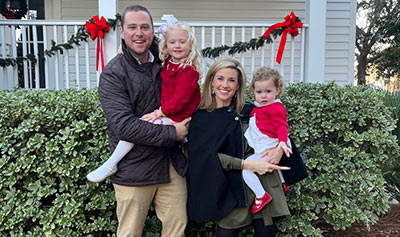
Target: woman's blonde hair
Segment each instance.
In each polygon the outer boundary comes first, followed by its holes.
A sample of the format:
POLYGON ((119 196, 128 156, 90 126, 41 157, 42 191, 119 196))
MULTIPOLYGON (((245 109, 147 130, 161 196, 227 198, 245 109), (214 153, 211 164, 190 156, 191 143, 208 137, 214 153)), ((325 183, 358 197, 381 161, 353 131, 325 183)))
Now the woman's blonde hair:
POLYGON ((166 33, 159 44, 160 58, 164 64, 165 62, 168 58, 170 56, 167 51, 167 35, 168 31, 175 29, 179 29, 184 30, 186 31, 188 35, 188 39, 187 40, 189 44, 190 49, 190 53, 186 59, 185 65, 189 65, 194 67, 199 74, 199 77, 201 77, 201 56, 200 51, 199 51, 197 46, 196 39, 189 26, 185 24, 178 23, 174 23, 174 24, 169 25, 166 33))
POLYGON ((212 64, 206 75, 205 83, 204 83, 202 95, 201 100, 199 107, 200 109, 204 109, 210 112, 214 111, 216 109, 217 103, 216 105, 215 95, 212 91, 213 86, 212 85, 216 73, 222 69, 228 68, 235 69, 238 74, 238 83, 239 87, 232 99, 231 104, 234 108, 237 114, 241 114, 240 113, 244 105, 244 97, 246 81, 246 77, 245 72, 243 68, 239 62, 233 59, 220 59, 212 64))
POLYGON ((280 96, 283 90, 283 81, 282 77, 279 72, 279 71, 264 66, 256 70, 253 75, 252 81, 250 85, 251 90, 254 92, 255 86, 255 82, 257 81, 261 81, 272 80, 276 88, 280 89, 278 96, 280 96))

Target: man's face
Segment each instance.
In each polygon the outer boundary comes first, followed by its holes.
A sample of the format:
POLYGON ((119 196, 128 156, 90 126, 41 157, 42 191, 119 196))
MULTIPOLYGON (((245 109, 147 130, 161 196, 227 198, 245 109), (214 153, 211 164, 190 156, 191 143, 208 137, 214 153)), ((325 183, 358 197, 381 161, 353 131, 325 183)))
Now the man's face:
POLYGON ((146 62, 148 58, 148 50, 152 44, 153 34, 154 33, 150 17, 146 12, 141 11, 135 12, 136 11, 131 11, 126 13, 124 20, 124 25, 120 27, 120 31, 122 39, 124 39, 127 46, 131 54, 138 58, 142 63, 146 62))

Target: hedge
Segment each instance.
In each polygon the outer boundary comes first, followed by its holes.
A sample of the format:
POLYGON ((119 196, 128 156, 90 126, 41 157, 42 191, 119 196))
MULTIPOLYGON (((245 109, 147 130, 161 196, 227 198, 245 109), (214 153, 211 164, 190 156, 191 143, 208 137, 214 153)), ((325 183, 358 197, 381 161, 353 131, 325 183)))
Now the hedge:
POLYGON ((108 157, 107 147, 106 124, 103 113, 98 102, 97 91, 78 90, 69 90, 55 91, 51 90, 31 91, 17 90, 0 92, 0 148, 1 152, 0 197, 2 205, 0 212, 0 233, 13 236, 98 236, 115 232, 117 221, 114 211, 115 198, 108 180, 105 184, 97 185, 88 183, 85 179, 86 173, 108 157))
POLYGON ((391 133, 395 127, 395 121, 392 117, 389 109, 384 105, 381 93, 373 90, 360 87, 347 86, 343 87, 332 84, 295 84, 287 88, 283 101, 288 111, 288 118, 290 125, 290 132, 306 161, 310 176, 293 188, 288 198, 292 216, 280 223, 280 229, 288 236, 304 235, 309 236, 320 236, 326 228, 325 223, 330 224, 335 230, 344 229, 357 222, 364 222, 368 228, 378 220, 378 215, 385 213, 388 209, 388 201, 389 195, 385 189, 386 182, 382 174, 382 169, 388 162, 399 158, 399 148, 396 136, 391 133))
MULTIPOLYGON (((13 236, 110 236, 115 235, 117 220, 115 213, 115 199, 112 186, 109 181, 99 184, 88 183, 85 178, 86 174, 105 160, 109 154, 105 119, 98 100, 97 89, 89 90, 68 89, 60 91, 46 90, 34 91, 16 90, 0 92, 0 200, 2 204, 0 211, 0 235, 13 236)), ((385 181, 382 176, 381 167, 399 156, 399 148, 396 138, 392 133, 395 125, 388 108, 384 106, 380 94, 373 91, 355 87, 342 87, 332 84, 295 84, 288 87, 282 99, 288 111, 290 131, 304 158, 310 174, 309 178, 291 187, 288 200, 292 215, 279 223, 279 228, 284 236, 321 236, 328 225, 336 229, 343 229, 356 222, 375 223, 379 215, 387 211, 388 194, 385 190, 385 181)), ((186 231, 187 236, 213 236, 214 227, 211 222, 204 225, 190 222, 186 231)), ((157 236, 161 227, 155 216, 154 210, 150 209, 144 232, 148 236, 157 236)), ((252 230, 245 230, 242 235, 250 235, 252 230)))
MULTIPOLYGON (((390 191, 392 199, 400 200, 400 159, 393 159, 384 170, 384 176, 388 184, 387 189, 390 191)), ((382 92, 384 95, 384 103, 392 109, 392 114, 393 118, 397 120, 396 128, 393 132, 399 139, 400 135, 400 94, 399 92, 391 94, 383 91, 382 92)))

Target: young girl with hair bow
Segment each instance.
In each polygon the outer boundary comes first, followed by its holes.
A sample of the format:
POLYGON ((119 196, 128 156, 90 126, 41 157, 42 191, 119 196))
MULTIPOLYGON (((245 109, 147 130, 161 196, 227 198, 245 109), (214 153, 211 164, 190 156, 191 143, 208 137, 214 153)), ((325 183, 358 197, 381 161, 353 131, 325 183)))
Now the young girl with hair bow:
MULTIPOLYGON (((196 40, 189 26, 184 24, 177 23, 177 20, 173 17, 168 17, 166 25, 161 26, 160 32, 164 35, 159 45, 160 53, 160 58, 162 62, 162 69, 160 74, 162 79, 161 88, 161 106, 153 112, 143 115, 141 119, 158 124, 162 124, 167 125, 176 122, 180 122, 189 117, 196 111, 201 97, 198 81, 201 75, 201 55, 197 47, 196 40)), ((118 162, 134 147, 133 143, 121 140, 110 158, 101 166, 87 175, 88 181, 97 183, 101 182, 116 172, 118 162)))

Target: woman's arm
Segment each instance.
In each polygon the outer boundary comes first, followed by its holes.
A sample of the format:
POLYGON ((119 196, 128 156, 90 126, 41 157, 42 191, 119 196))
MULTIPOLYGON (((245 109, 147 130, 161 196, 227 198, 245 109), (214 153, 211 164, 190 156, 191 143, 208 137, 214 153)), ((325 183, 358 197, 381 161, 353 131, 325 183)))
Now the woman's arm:
POLYGON ((222 153, 218 153, 218 157, 219 157, 222 168, 227 171, 232 170, 249 170, 255 172, 256 172, 261 175, 265 174, 267 172, 271 172, 275 169, 279 169, 280 167, 276 165, 269 163, 264 160, 243 160, 239 158, 233 157, 222 153))
POLYGON ((222 153, 218 153, 218 157, 220 161, 222 168, 227 171, 232 170, 241 170, 242 168, 242 159, 228 155, 222 153))

